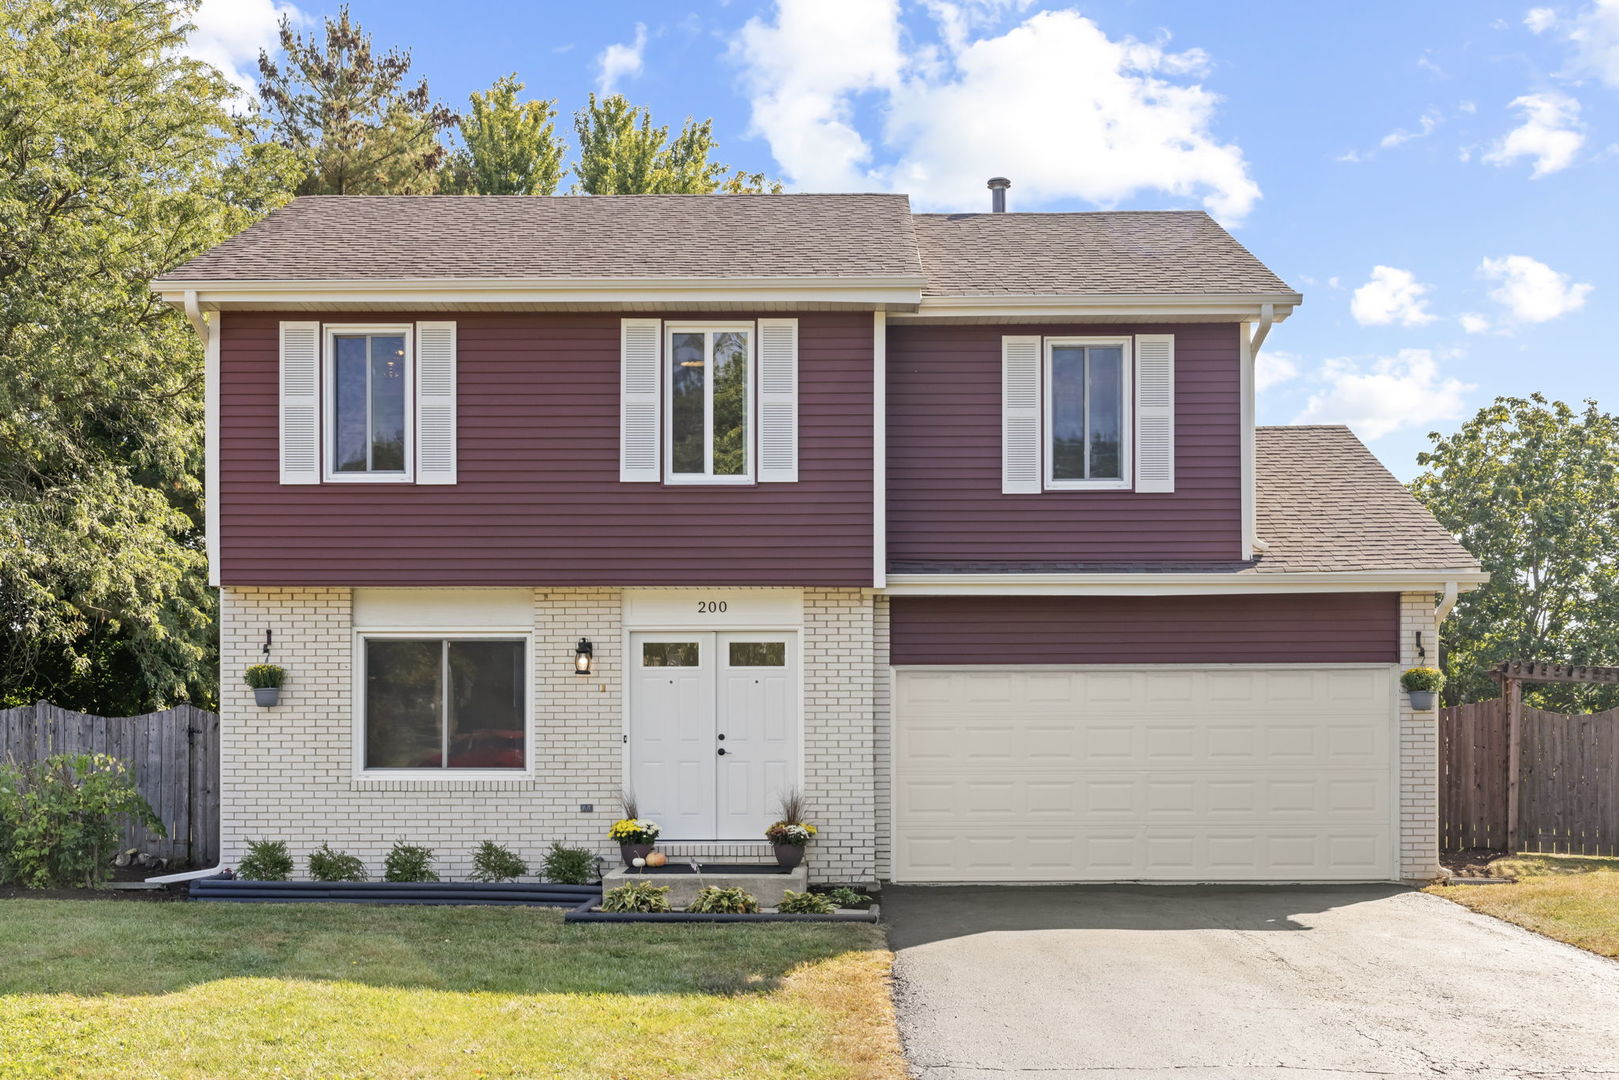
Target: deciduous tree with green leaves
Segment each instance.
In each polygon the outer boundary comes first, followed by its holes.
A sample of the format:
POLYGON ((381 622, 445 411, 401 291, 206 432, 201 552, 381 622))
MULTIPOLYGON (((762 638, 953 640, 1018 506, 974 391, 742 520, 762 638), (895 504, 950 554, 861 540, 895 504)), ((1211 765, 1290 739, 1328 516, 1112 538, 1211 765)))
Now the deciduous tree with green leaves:
POLYGON ((464 147, 453 154, 441 189, 451 193, 493 195, 553 195, 564 175, 563 162, 567 146, 555 129, 555 100, 518 101, 517 96, 525 87, 515 74, 501 77, 489 90, 470 94, 469 110, 459 121, 464 147))
POLYGON ((214 601, 206 583, 200 526, 203 368, 200 344, 184 318, 151 295, 150 279, 250 224, 285 199, 297 167, 290 153, 254 139, 249 120, 235 116, 237 90, 215 69, 180 54, 191 6, 163 0, 0 0, 0 705, 47 697, 63 705, 107 713, 139 713, 186 698, 205 705, 216 697, 214 601))
MULTIPOLYGON (((1411 483, 1411 490, 1491 573, 1489 585, 1463 596, 1444 632, 1447 703, 1491 699, 1499 690, 1485 674, 1498 661, 1510 659, 1619 666, 1619 419, 1587 401, 1582 412, 1534 393, 1528 398, 1499 397, 1450 436, 1432 435, 1433 448, 1417 457, 1427 471, 1411 483)), ((1577 712, 1611 707, 1619 701, 1615 687, 1547 684, 1526 686, 1526 699, 1543 708, 1577 712)))
POLYGON ((446 151, 438 137, 458 121, 453 111, 433 101, 425 77, 412 87, 405 84, 412 63, 409 50, 390 50, 380 56, 374 54, 371 38, 351 17, 346 4, 335 19, 325 19, 323 35, 296 33, 285 15, 280 25, 281 64, 261 50, 259 94, 271 138, 301 155, 307 170, 296 191, 297 195, 420 194, 436 192, 446 151))
POLYGON ((780 193, 781 182, 738 171, 727 177, 731 167, 709 160, 717 148, 710 119, 700 123, 688 118, 679 134, 671 141, 668 126, 653 124, 649 109, 632 105, 624 96, 615 94, 599 99, 593 93, 574 117, 579 146, 575 192, 595 195, 628 194, 780 193))

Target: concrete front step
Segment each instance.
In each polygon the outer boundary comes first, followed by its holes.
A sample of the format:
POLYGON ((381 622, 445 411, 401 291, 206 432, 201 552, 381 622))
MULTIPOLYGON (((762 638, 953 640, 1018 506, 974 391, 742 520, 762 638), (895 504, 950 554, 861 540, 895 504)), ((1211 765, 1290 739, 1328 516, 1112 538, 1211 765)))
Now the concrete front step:
MULTIPOLYGON (((669 887, 668 900, 672 908, 681 909, 689 905, 701 888, 708 886, 742 889, 754 896, 762 907, 775 907, 780 903, 786 890, 802 892, 807 890, 807 865, 802 864, 785 872, 773 866, 760 865, 757 872, 748 872, 753 868, 745 866, 730 866, 722 870, 697 873, 658 873, 620 866, 608 872, 602 882, 603 893, 630 882, 651 881, 656 885, 669 887)), ((672 863, 680 861, 671 856, 672 863)))

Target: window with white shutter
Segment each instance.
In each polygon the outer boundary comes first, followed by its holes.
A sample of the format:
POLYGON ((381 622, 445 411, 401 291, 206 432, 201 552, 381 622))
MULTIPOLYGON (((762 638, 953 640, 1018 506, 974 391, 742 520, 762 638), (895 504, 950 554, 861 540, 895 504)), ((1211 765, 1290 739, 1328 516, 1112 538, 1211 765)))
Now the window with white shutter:
POLYGON ((1166 493, 1175 491, 1174 362, 1174 335, 1137 335, 1136 340, 1136 434, 1135 491, 1145 493, 1166 493))
POLYGON ((758 479, 762 482, 795 482, 798 478, 798 319, 760 319, 758 323, 759 403, 759 464, 758 479))
POLYGON ((622 319, 621 324, 621 351, 620 480, 627 482, 658 482, 662 479, 659 448, 661 440, 660 404, 662 393, 661 364, 661 321, 657 319, 622 319))
POLYGON ((344 483, 411 482, 415 473, 417 416, 415 406, 417 396, 414 348, 414 327, 410 324, 328 324, 324 325, 324 370, 321 384, 323 481, 344 483))
POLYGON ((417 468, 415 480, 419 484, 455 484, 457 476, 457 324, 453 322, 418 322, 416 326, 416 426, 417 468))
POLYGON ((1130 339, 1113 337, 1055 337, 1044 339, 1042 438, 1041 445, 1044 457, 1043 482, 1046 489, 1121 489, 1130 487, 1132 438, 1131 392, 1132 362, 1130 339))
POLYGON ((1041 491, 1041 338, 1037 336, 1007 336, 1002 338, 1002 492, 1006 494, 1033 494, 1041 491))
POLYGON ((280 483, 285 484, 313 484, 321 481, 320 440, 321 331, 319 322, 281 322, 279 338, 279 421, 280 483))

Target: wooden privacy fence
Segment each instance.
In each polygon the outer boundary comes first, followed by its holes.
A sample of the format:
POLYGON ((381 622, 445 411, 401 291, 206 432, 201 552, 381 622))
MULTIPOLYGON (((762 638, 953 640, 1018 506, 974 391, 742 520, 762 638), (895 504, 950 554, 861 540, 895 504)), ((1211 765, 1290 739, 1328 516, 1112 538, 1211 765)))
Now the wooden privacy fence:
POLYGON ((1566 715, 1521 706, 1516 777, 1511 766, 1511 729, 1507 698, 1439 710, 1441 849, 1485 848, 1595 855, 1619 855, 1619 709, 1596 714, 1566 715), (1509 828, 1515 803, 1516 829, 1509 828))
POLYGON ((152 837, 145 828, 132 824, 125 827, 123 845, 196 866, 213 866, 219 855, 219 716, 187 704, 137 717, 109 718, 71 711, 42 702, 31 706, 0 710, 0 758, 27 764, 61 753, 101 753, 122 760, 129 768, 142 795, 147 799, 168 832, 167 838, 152 837))

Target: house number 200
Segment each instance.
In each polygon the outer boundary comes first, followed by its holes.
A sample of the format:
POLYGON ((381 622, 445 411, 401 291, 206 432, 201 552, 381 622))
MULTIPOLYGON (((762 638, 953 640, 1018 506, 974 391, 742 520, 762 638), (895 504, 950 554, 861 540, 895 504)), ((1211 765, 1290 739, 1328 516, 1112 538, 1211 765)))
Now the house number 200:
POLYGON ((699 601, 697 604, 697 612, 701 614, 726 613, 728 606, 726 601, 699 601))

